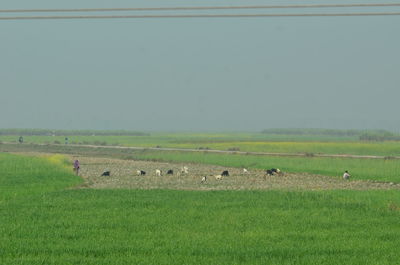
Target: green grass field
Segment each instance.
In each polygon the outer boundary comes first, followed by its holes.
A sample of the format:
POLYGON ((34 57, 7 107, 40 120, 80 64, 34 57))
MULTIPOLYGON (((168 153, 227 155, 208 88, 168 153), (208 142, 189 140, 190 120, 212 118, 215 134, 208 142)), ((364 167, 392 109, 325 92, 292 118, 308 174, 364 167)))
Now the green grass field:
POLYGON ((62 189, 69 185, 77 184, 81 182, 80 178, 72 175, 71 172, 70 165, 65 162, 65 157, 59 155, 55 155, 46 159, 33 157, 26 157, 0 153, 0 202, 3 203, 12 200, 29 197, 49 191, 62 189))
POLYGON ((214 191, 210 192, 161 190, 102 190, 70 189, 82 181, 71 173, 70 164, 60 156, 39 158, 0 154, 1 189, 0 216, 0 264, 47 264, 225 264, 399 264, 400 227, 398 223, 400 216, 400 194, 396 191, 362 191, 296 192, 270 191, 214 191))

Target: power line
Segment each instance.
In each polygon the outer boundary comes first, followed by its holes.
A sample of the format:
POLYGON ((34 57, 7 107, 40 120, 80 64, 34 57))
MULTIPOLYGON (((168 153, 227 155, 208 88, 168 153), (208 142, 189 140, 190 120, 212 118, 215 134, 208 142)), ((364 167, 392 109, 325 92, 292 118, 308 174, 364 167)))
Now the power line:
POLYGON ((151 18, 155 19, 168 18, 239 18, 276 17, 334 17, 367 16, 396 16, 400 15, 400 12, 377 12, 367 13, 303 13, 281 14, 198 14, 176 15, 113 15, 81 16, 24 16, 4 17, 0 17, 0 20, 45 20, 68 19, 68 20, 75 19, 146 19, 151 18))
POLYGON ((53 12, 51 13, 60 12, 108 12, 131 11, 173 11, 196 10, 203 10, 244 9, 285 9, 308 8, 336 8, 359 7, 400 7, 400 3, 371 3, 369 4, 315 4, 293 5, 267 5, 245 6, 209 6, 177 7, 160 7, 138 8, 87 8, 65 9, 0 9, 0 13, 32 13, 53 12))

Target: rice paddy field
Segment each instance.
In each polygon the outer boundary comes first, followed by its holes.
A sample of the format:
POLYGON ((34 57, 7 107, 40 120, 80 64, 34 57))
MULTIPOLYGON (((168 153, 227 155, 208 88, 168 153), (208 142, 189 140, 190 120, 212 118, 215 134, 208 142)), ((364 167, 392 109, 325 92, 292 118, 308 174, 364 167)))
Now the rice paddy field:
POLYGON ((356 191, 352 190, 296 191, 274 190, 191 190, 122 188, 118 189, 89 187, 82 186, 85 180, 72 174, 70 168, 71 158, 67 156, 25 156, 0 153, 1 188, 0 219, 0 264, 7 264, 310 264, 399 264, 400 229, 398 222, 400 215, 400 198, 398 190, 372 190, 356 191))
POLYGON ((39 136, 25 137, 25 144, 5 144, 16 140, 16 136, 0 136, 0 155, 0 264, 220 264, 400 264, 398 248, 400 244, 400 173, 399 160, 389 157, 385 159, 267 156, 236 154, 218 154, 207 152, 205 148, 225 150, 346 154, 397 156, 397 142, 363 142, 347 138, 291 136, 274 136, 242 134, 187 134, 175 135, 160 134, 146 136, 76 136, 77 145, 71 145, 75 138, 70 136, 68 145, 63 145, 64 136, 39 136), (201 148, 204 152, 192 152, 90 147, 80 146, 83 142, 92 144, 127 146, 201 148), (280 168, 285 174, 278 176, 265 176, 264 169, 273 167, 280 168), (174 176, 155 176, 155 169, 174 169, 174 176), (72 174, 73 159, 81 160, 80 177, 72 174), (213 176, 229 169, 230 176, 218 181, 213 176), (340 178, 344 170, 349 170, 352 176, 349 182, 340 178), (189 175, 177 173, 183 165, 189 166, 189 175), (147 171, 146 177, 135 174, 138 169, 147 171), (111 170, 111 176, 100 176, 104 170, 111 170), (210 178, 204 183, 200 180, 206 174, 210 178), (248 174, 243 174, 242 167, 250 169, 248 174))

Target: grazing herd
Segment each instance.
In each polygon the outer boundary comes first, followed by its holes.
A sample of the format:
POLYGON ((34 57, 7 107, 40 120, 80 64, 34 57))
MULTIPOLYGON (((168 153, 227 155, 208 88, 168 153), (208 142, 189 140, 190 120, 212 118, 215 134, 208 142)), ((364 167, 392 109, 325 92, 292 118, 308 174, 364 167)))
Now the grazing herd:
MULTIPOLYGON (((265 177, 265 180, 267 176, 279 175, 283 174, 281 170, 278 168, 272 168, 265 171, 264 179, 265 177)), ((217 180, 222 180, 224 176, 225 177, 231 176, 230 175, 228 170, 224 170, 221 174, 217 175, 214 176, 216 181, 217 180)), ((188 167, 184 166, 178 171, 178 175, 179 173, 182 175, 190 173, 188 167)), ((136 172, 138 176, 144 176, 146 175, 146 171, 141 170, 137 170, 136 172)), ((158 169, 155 170, 155 175, 158 176, 162 176, 163 174, 162 170, 158 169)), ((111 173, 108 169, 101 174, 101 176, 109 176, 112 174, 111 173)), ((168 171, 167 169, 166 175, 174 175, 174 173, 173 169, 169 169, 168 171)), ((201 184, 207 182, 208 178, 207 176, 203 176, 201 180, 201 184)), ((250 172, 245 168, 243 168, 243 174, 247 174, 250 172)))

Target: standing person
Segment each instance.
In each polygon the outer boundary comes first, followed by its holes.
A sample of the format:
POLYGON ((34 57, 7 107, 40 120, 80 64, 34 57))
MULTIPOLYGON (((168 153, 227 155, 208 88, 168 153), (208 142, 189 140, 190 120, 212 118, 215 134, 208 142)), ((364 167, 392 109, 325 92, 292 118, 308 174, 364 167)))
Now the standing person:
POLYGON ((343 179, 346 180, 348 180, 350 177, 350 175, 347 170, 346 170, 343 175, 343 179))
POLYGON ((20 136, 18 141, 20 142, 18 143, 23 143, 23 136, 20 136))
POLYGON ((74 170, 76 175, 79 175, 80 165, 80 164, 79 160, 75 160, 74 165, 74 170))

